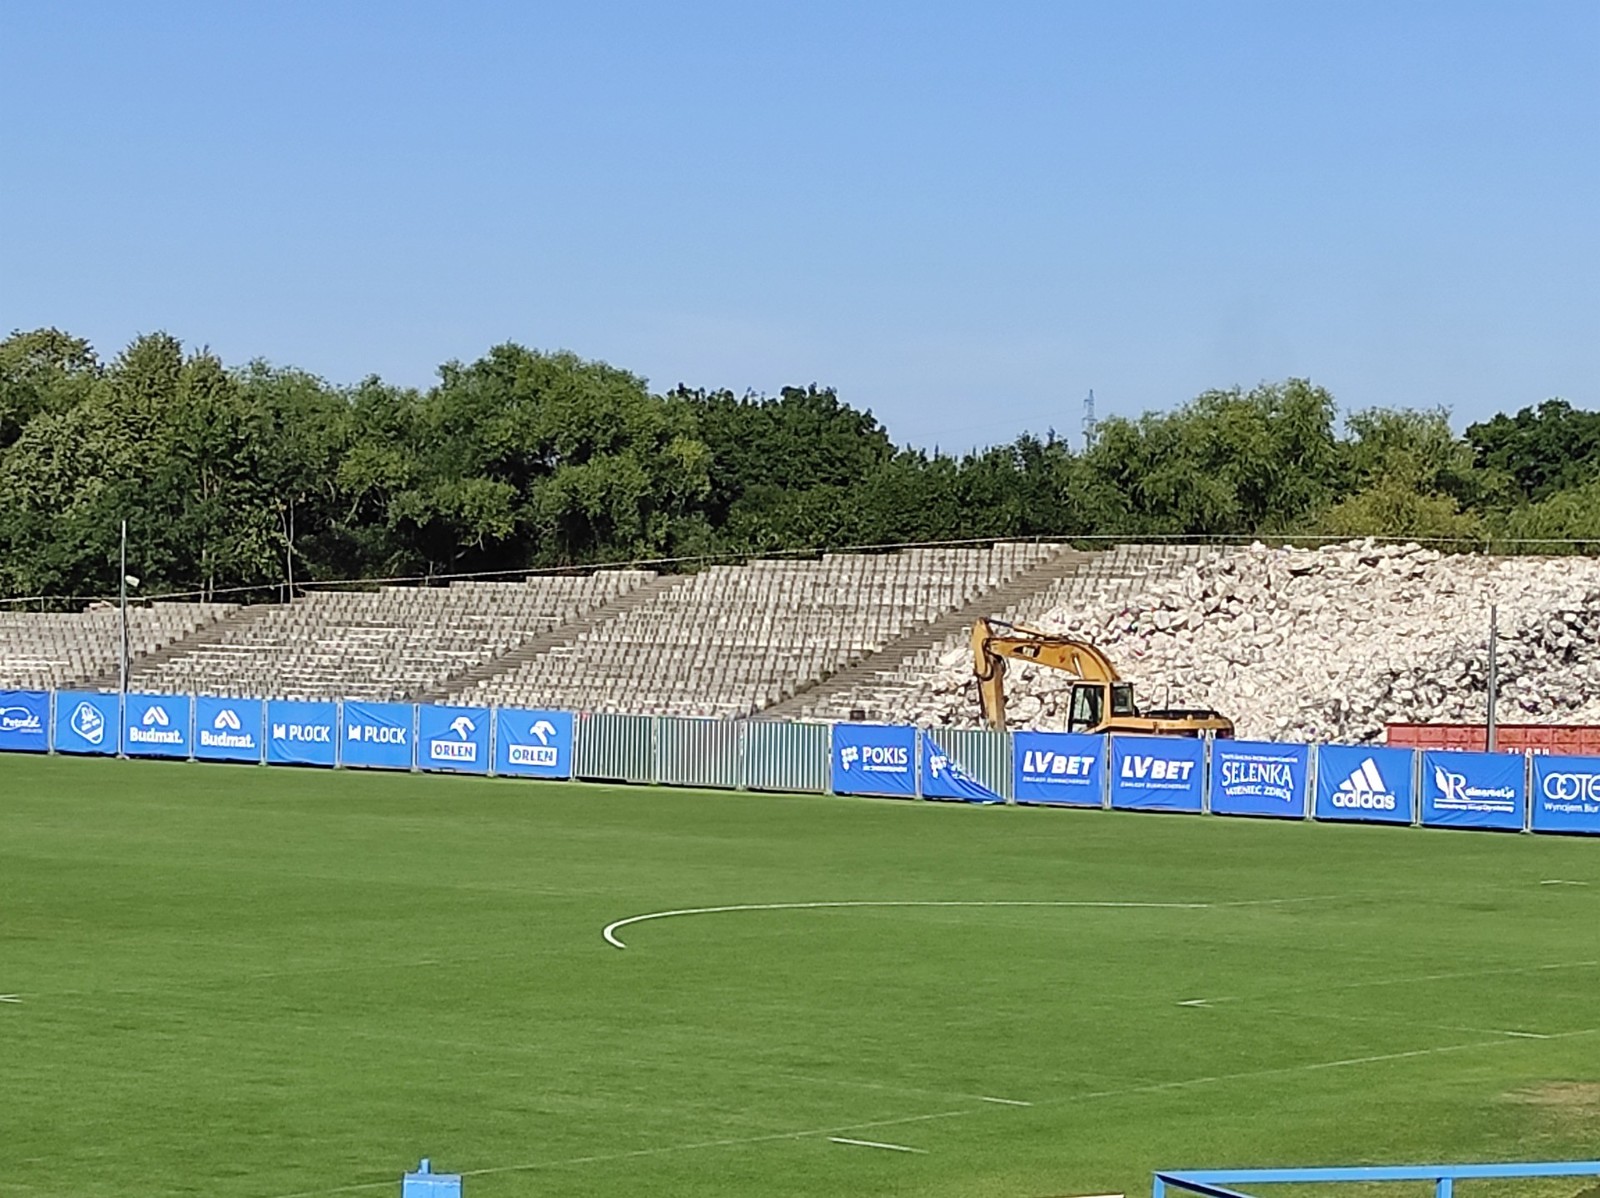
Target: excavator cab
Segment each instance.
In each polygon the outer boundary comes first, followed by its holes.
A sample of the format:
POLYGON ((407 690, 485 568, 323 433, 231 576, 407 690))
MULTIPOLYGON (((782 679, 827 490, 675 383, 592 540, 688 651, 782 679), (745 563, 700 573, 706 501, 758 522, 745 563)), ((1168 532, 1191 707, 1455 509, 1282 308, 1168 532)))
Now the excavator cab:
POLYGON ((1107 697, 1109 693, 1109 714, 1113 717, 1137 717, 1139 712, 1135 703, 1132 684, 1127 682, 1114 682, 1107 684, 1086 682, 1073 684, 1068 714, 1068 730, 1073 732, 1099 730, 1107 723, 1107 697))

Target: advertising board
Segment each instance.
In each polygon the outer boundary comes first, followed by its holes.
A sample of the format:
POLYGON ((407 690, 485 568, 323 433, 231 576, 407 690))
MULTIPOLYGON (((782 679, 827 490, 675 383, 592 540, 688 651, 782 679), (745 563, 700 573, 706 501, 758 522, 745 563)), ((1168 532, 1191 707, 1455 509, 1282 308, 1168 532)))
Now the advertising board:
POLYGON ((913 798, 917 796, 916 773, 917 729, 908 726, 841 723, 832 726, 831 790, 838 794, 913 798))
POLYGON ((1526 759, 1518 755, 1428 750, 1422 753, 1421 820, 1424 825, 1509 830, 1521 830, 1524 825, 1526 759))
POLYGON ((1106 737, 1080 733, 1017 732, 1013 738, 1013 795, 1018 803, 1058 804, 1095 807, 1103 806, 1105 791, 1106 737))
POLYGON ((128 756, 188 759, 191 755, 192 699, 186 695, 130 694, 126 698, 123 716, 123 751, 128 756))
POLYGON ((572 776, 573 717, 569 712, 507 708, 496 711, 495 771, 500 774, 542 778, 566 779, 572 776))
POLYGON ((415 707, 409 704, 346 701, 343 705, 341 722, 344 732, 340 742, 340 764, 349 767, 400 770, 410 770, 413 765, 415 707))
POLYGON ((1116 809, 1197 812, 1202 810, 1205 775, 1203 769, 1205 745, 1199 738, 1171 736, 1116 735, 1111 737, 1110 805, 1116 809))
POLYGON ((46 691, 0 690, 0 751, 47 753, 49 747, 50 694, 46 691))
POLYGON ((1329 745, 1318 747, 1315 816, 1318 820, 1410 823, 1413 818, 1414 794, 1413 779, 1415 756, 1413 750, 1369 746, 1329 745))
POLYGON ((195 701, 195 734, 194 757, 202 760, 248 762, 260 763, 263 755, 262 736, 263 702, 259 699, 235 699, 210 696, 198 696, 195 701))

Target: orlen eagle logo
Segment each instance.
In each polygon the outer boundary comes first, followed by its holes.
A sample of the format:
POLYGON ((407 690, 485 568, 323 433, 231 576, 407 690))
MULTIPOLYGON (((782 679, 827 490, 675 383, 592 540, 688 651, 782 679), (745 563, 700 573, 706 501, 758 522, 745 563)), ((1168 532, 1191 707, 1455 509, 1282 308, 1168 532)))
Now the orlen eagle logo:
POLYGON ((1338 784, 1331 797, 1332 806, 1342 808, 1383 811, 1394 811, 1397 807, 1397 798, 1382 777, 1374 757, 1367 757, 1350 776, 1338 784))
POLYGON ((1510 786, 1486 787, 1470 785, 1465 775, 1446 771, 1443 767, 1435 765, 1434 770, 1434 784, 1440 795, 1434 805, 1440 809, 1514 813, 1516 793, 1510 786))
POLYGON ((41 733, 43 730, 39 715, 30 708, 18 706, 0 707, 0 732, 41 733))
POLYGON ((200 729, 199 742, 202 747, 236 749, 252 751, 258 748, 252 734, 244 732, 242 722, 236 711, 231 708, 222 708, 215 716, 212 729, 200 729))
POLYGON ((105 718, 93 704, 84 701, 79 703, 73 711, 69 720, 69 727, 88 744, 98 746, 104 741, 106 725, 105 718))
POLYGON ((164 706, 158 703, 152 705, 145 710, 139 725, 129 726, 127 739, 134 744, 145 744, 179 746, 183 745, 183 730, 171 726, 171 720, 164 706))
POLYGON ((508 760, 511 765, 550 768, 558 766, 558 747, 547 743, 558 731, 549 720, 539 719, 530 726, 528 734, 541 742, 537 745, 514 744, 508 745, 508 760))
POLYGON ((1591 805, 1600 806, 1600 773, 1553 772, 1545 775, 1541 788, 1548 808, 1560 811, 1585 811, 1591 805))
POLYGON ((429 759, 436 761, 463 762, 476 762, 478 746, 471 738, 476 731, 476 724, 468 717, 460 714, 448 726, 458 739, 438 738, 429 741, 429 759))

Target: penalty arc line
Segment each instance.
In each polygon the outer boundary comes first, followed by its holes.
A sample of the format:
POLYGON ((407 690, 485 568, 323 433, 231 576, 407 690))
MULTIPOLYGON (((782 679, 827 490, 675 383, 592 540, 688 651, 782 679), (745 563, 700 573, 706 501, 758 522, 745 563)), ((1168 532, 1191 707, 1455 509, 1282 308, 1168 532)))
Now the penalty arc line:
POLYGON ((604 941, 619 950, 627 947, 616 934, 624 927, 648 921, 676 917, 740 912, 845 908, 950 908, 973 907, 1018 908, 1197 909, 1210 909, 1214 904, 1203 903, 1065 900, 840 900, 751 904, 738 904, 669 910, 645 913, 616 920, 601 930, 604 941))

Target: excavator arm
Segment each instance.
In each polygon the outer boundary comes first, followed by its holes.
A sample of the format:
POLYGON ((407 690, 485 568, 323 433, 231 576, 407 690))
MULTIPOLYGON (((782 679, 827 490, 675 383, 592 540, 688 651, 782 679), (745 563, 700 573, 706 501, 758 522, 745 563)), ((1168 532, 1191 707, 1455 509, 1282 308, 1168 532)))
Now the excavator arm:
POLYGON ((982 715, 995 729, 1005 729, 1005 676, 1007 659, 1020 660, 1062 671, 1074 677, 1069 728, 1087 731, 1193 736, 1208 734, 1230 738, 1234 733, 1233 721, 1210 709, 1172 709, 1141 714, 1134 702, 1131 685, 1123 681, 1109 658, 1093 645, 1068 637, 990 618, 977 619, 970 637, 982 715))
POLYGON ((975 674, 979 683, 980 702, 985 719, 995 728, 1005 728, 1005 705, 1004 678, 1007 658, 1027 661, 1071 674, 1087 682, 1108 684, 1122 681, 1115 667, 1102 651, 1085 642, 994 619, 980 617, 974 624, 971 636, 975 674))

